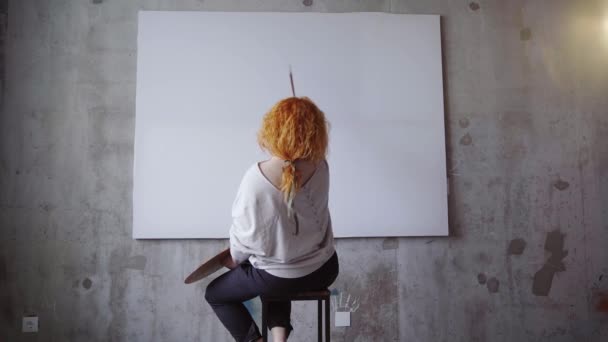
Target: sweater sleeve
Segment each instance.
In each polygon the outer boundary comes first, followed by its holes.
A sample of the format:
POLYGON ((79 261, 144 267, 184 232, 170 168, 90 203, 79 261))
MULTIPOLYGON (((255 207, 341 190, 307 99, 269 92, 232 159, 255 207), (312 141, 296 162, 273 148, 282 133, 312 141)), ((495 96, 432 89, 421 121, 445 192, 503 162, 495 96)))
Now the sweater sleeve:
POLYGON ((232 223, 230 229, 230 249, 231 255, 236 263, 241 263, 248 259, 251 255, 258 255, 265 256, 267 248, 266 230, 264 222, 268 221, 269 217, 264 217, 264 203, 256 199, 256 194, 248 188, 246 180, 240 187, 232 207, 232 223))

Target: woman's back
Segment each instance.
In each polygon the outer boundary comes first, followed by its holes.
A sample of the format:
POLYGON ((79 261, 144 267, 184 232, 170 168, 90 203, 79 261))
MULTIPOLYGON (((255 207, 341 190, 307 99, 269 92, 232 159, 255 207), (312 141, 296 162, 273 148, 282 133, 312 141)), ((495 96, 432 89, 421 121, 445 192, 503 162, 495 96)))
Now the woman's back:
POLYGON ((244 176, 233 206, 233 224, 231 228, 231 250, 237 262, 247 257, 254 267, 266 270, 270 274, 286 278, 294 278, 306 275, 318 268, 331 257, 334 251, 333 240, 333 233, 328 205, 329 173, 327 162, 322 160, 316 168, 308 171, 308 179, 303 178, 302 185, 294 198, 292 215, 288 209, 283 194, 264 172, 263 163, 253 165, 244 176))
MULTIPOLYGON (((277 188, 280 189, 283 172, 283 167, 285 167, 285 162, 277 158, 271 158, 258 164, 260 169, 265 177, 277 188)), ((295 160, 295 166, 299 173, 303 184, 307 182, 315 172, 317 168, 319 163, 315 163, 311 161, 305 160, 295 160)))

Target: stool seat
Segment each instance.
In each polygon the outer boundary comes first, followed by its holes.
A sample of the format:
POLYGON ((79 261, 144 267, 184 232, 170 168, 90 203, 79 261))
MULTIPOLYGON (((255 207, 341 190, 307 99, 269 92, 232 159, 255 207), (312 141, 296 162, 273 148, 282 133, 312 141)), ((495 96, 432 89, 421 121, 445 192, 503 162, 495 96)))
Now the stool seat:
POLYGON ((322 303, 325 302, 325 341, 330 342, 330 296, 331 292, 327 289, 320 289, 318 290, 313 290, 282 294, 277 294, 261 296, 262 306, 262 331, 263 341, 266 342, 268 337, 266 317, 268 308, 268 302, 277 301, 301 301, 316 300, 318 304, 318 341, 323 342, 323 337, 322 330, 323 324, 322 303))
POLYGON ((329 297, 331 293, 326 288, 322 290, 318 290, 297 292, 285 294, 281 294, 271 295, 262 296, 263 299, 272 301, 273 300, 277 301, 278 300, 304 301, 307 300, 317 300, 321 297, 329 297))

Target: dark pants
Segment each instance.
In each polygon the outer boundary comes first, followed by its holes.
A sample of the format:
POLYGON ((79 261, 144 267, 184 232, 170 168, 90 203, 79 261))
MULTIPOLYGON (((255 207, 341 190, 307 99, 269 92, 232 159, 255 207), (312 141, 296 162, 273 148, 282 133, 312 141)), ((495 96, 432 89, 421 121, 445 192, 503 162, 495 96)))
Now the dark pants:
MULTIPOLYGON (((243 302, 261 295, 268 295, 285 294, 302 291, 324 289, 334 282, 339 272, 338 258, 336 252, 322 267, 312 273, 301 278, 282 278, 274 276, 263 270, 257 269, 248 262, 244 262, 232 270, 223 274, 211 282, 206 289, 205 298, 217 315, 220 320, 238 342, 245 342, 254 341, 261 337, 258 327, 245 307, 243 302)), ((279 302, 268 302, 268 326, 271 330, 274 326, 285 327, 288 335, 293 329, 290 323, 291 301, 279 302)))

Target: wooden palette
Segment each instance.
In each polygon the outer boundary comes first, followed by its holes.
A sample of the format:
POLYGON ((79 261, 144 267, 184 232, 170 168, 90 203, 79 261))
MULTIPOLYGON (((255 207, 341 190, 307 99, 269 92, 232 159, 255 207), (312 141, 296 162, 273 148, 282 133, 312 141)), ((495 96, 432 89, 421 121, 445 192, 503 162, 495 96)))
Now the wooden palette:
POLYGON ((224 267, 222 261, 230 256, 230 250, 231 249, 227 248, 216 255, 204 263, 200 266, 185 279, 185 284, 190 284, 200 280, 221 269, 224 267))

